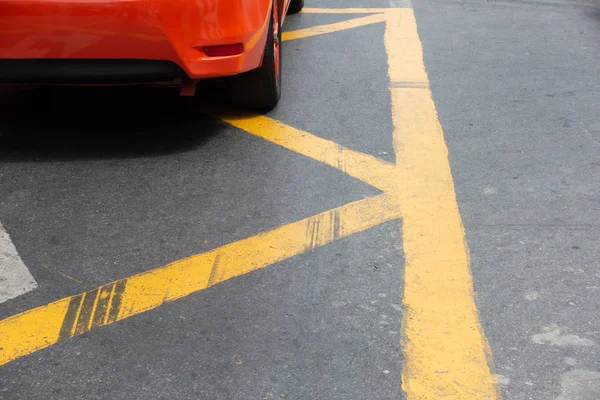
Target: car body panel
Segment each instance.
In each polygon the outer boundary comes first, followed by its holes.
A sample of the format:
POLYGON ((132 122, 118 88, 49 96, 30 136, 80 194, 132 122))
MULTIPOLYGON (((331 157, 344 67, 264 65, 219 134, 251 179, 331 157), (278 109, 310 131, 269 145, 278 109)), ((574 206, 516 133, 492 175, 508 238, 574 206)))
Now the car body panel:
MULTIPOLYGON (((0 0, 0 60, 5 59, 115 59, 166 60, 178 64, 191 80, 237 74, 259 67, 262 61, 271 9, 273 0, 0 0), (238 43, 243 45, 243 54, 224 57, 207 57, 203 47, 238 43)), ((289 0, 283 0, 280 9, 289 7, 289 0)))

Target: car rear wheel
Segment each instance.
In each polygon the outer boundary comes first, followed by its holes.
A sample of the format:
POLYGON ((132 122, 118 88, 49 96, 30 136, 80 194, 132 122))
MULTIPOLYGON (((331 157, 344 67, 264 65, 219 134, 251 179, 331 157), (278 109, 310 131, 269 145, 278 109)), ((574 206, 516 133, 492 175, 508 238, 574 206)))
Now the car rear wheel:
POLYGON ((304 5, 304 0, 291 0, 290 3, 287 14, 294 14, 298 13, 303 9, 304 5))
POLYGON ((280 12, 277 0, 274 0, 273 5, 262 65, 259 68, 237 76, 233 77, 233 96, 234 104, 246 108, 264 111, 272 110, 277 104, 281 95, 281 35, 280 12))

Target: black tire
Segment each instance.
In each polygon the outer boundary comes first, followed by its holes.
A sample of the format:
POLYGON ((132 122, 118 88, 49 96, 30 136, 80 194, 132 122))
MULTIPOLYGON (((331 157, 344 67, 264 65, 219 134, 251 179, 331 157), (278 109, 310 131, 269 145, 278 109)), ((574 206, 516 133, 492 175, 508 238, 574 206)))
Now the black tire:
POLYGON ((281 44, 280 13, 277 0, 275 0, 269 26, 262 65, 257 69, 232 77, 233 101, 235 106, 262 111, 269 111, 275 108, 281 96, 281 44), (274 32, 275 24, 277 24, 276 36, 274 32))
POLYGON ((290 3, 287 14, 289 15, 298 13, 303 9, 304 5, 304 0, 291 0, 290 3))

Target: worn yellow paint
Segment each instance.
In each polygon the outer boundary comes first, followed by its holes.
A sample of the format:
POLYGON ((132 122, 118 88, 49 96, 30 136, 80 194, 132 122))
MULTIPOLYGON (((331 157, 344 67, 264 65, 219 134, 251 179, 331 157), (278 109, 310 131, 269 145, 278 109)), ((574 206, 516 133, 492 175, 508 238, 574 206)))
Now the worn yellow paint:
POLYGON ((62 272, 52 269, 51 270, 49 266, 45 264, 41 264, 42 267, 52 272, 54 272, 68 279, 83 285, 86 283, 82 281, 68 275, 62 272))
POLYGON ((255 114, 219 114, 218 117, 236 127, 293 151, 329 165, 385 192, 398 183, 394 177, 395 169, 394 165, 378 158, 353 150, 349 149, 334 142, 290 126, 271 118, 255 114))
POLYGON ((286 41, 298 39, 335 32, 381 22, 385 22, 385 16, 382 14, 374 14, 368 16, 356 18, 340 22, 316 26, 308 28, 284 32, 282 34, 282 40, 286 41))
POLYGON ((260 235, 254 238, 246 239, 245 243, 234 244, 223 247, 221 251, 216 253, 221 257, 218 263, 214 268, 210 283, 212 285, 293 256, 325 245, 333 241, 368 229, 380 224, 400 217, 400 209, 394 198, 387 195, 382 194, 351 203, 260 235))
POLYGON ((403 210, 403 243, 406 260, 405 275, 403 334, 404 367, 402 373, 402 384, 408 400, 427 399, 498 399, 499 395, 490 365, 491 356, 486 339, 480 325, 476 308, 469 265, 469 256, 454 189, 447 149, 435 106, 428 87, 395 87, 394 82, 428 82, 414 15, 412 9, 396 9, 387 14, 385 42, 389 58, 389 70, 394 132, 393 138, 397 161, 398 188, 394 192, 403 210))
POLYGON ((59 341, 97 327, 91 322, 98 320, 94 315, 102 290, 112 286, 108 303, 118 308, 115 319, 109 319, 110 306, 100 318, 99 327, 138 314, 234 277, 239 276, 325 245, 333 241, 400 217, 400 210, 394 198, 383 194, 348 204, 249 238, 232 243, 208 252, 177 261, 171 264, 109 284, 86 293, 62 299, 48 305, 39 307, 0 321, 0 365, 54 344, 59 341), (116 283, 125 288, 117 303, 113 300, 116 283), (74 318, 67 320, 69 304, 73 301, 75 307, 74 318), (90 309, 85 309, 85 296, 91 296, 90 309), (86 319, 81 321, 80 317, 84 312, 86 319), (66 328, 66 334, 61 335, 61 330, 66 328))

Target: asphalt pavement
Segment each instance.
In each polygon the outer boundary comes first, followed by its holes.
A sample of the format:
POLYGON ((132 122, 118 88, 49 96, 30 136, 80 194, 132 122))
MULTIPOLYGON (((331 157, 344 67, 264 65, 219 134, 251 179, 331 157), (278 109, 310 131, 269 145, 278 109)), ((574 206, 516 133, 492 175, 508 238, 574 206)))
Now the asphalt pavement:
MULTIPOLYGON (((0 222, 29 272, 22 279, 25 292, 0 304, 0 332, 44 332, 55 322, 46 305, 66 299, 58 317, 61 335, 10 342, 16 356, 0 360, 0 399, 416 399, 600 400, 600 3, 595 0, 511 1, 507 0, 413 1, 418 37, 411 30, 409 2, 376 0, 306 0, 307 8, 332 9, 401 7, 400 34, 394 36, 394 12, 352 28, 343 22, 370 14, 365 11, 300 13, 286 19, 285 31, 310 33, 283 43, 283 98, 274 111, 244 123, 221 115, 218 88, 201 85, 202 102, 177 97, 177 91, 155 88, 4 88, 0 93, 0 222), (470 253, 470 269, 444 270, 444 259, 455 259, 456 248, 434 242, 418 254, 436 253, 440 272, 413 276, 410 267, 417 268, 420 225, 424 235, 461 221, 451 218, 425 219, 436 210, 415 211, 424 204, 445 212, 446 196, 409 182, 412 175, 431 172, 448 161, 452 175, 433 175, 457 204, 465 235, 451 231, 470 253), (393 101, 394 92, 430 89, 448 151, 428 152, 408 145, 395 134, 405 126, 428 137, 433 121, 393 101), (93 315, 100 307, 104 285, 117 281, 126 284, 119 313, 96 326, 93 315), (145 300, 164 286, 135 285, 161 267, 168 275, 159 303, 127 312, 128 299, 145 300), (482 333, 481 337, 463 333, 452 352, 444 353, 457 340, 423 333, 432 321, 482 333), (204 254, 212 258, 206 285, 191 288, 176 271, 189 265, 202 272, 204 254), (429 82, 410 77, 420 59, 419 37, 429 82), (87 330, 78 326, 86 297, 94 303, 87 330), (402 170, 402 161, 415 157, 433 168, 402 170), (400 207, 367 203, 400 193, 400 207), (446 310, 425 322, 415 309, 446 310), (334 25, 333 32, 312 35, 310 27, 334 25), (295 251, 294 233, 305 235, 309 242, 295 251), (79 306, 72 326, 67 324, 69 308, 79 306), (482 370, 481 380, 468 378, 470 368, 482 370), (407 293, 417 282, 425 290, 407 293), (435 368, 437 361, 451 369, 435 368)), ((120 295, 118 283, 111 290, 109 305, 120 295)))

